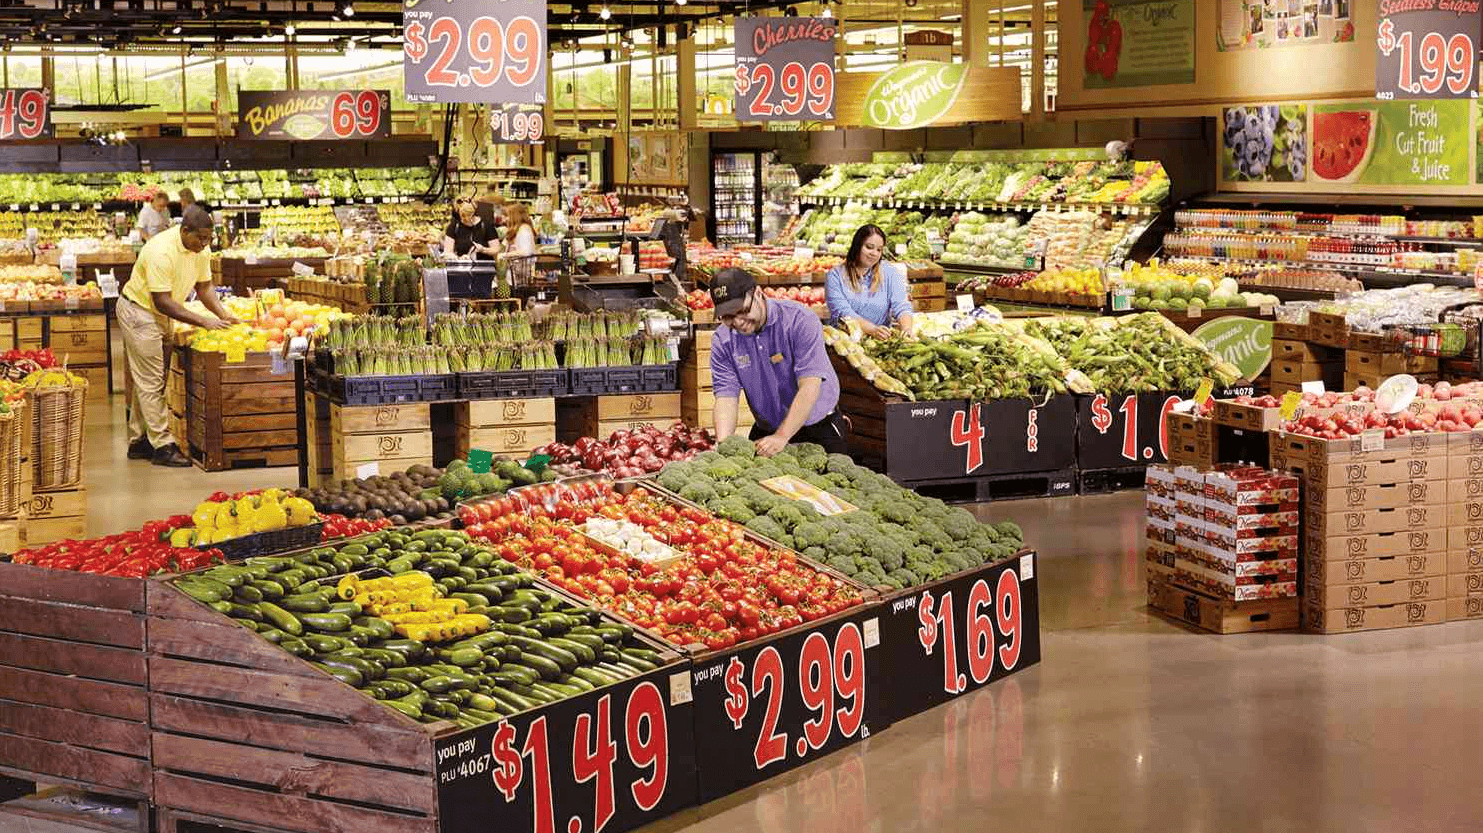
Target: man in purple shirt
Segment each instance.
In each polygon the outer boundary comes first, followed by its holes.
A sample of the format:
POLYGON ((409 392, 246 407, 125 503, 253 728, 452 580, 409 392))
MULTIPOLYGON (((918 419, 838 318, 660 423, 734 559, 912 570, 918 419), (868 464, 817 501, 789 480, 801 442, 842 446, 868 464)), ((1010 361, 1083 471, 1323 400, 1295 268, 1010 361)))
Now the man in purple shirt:
POLYGON ((714 411, 718 441, 735 433, 739 394, 744 391, 756 420, 750 434, 760 456, 771 457, 791 442, 814 442, 832 453, 847 453, 844 421, 836 409, 840 387, 827 353, 821 323, 814 311, 797 302, 767 299, 746 270, 731 268, 717 274, 710 291, 718 320, 725 326, 719 328, 712 342, 711 363, 715 401, 714 411))

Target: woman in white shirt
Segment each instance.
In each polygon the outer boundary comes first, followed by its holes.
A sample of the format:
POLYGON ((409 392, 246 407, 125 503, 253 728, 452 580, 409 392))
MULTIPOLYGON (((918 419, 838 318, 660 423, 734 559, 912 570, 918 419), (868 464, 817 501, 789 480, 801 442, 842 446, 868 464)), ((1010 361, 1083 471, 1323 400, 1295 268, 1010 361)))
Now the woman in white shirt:
POLYGON ((164 191, 160 191, 155 194, 150 203, 145 205, 140 212, 137 224, 142 241, 147 241, 157 234, 171 227, 172 223, 168 207, 169 203, 168 195, 164 191))
POLYGON ((528 207, 523 203, 516 202, 506 205, 506 230, 504 251, 499 254, 500 259, 533 256, 537 254, 537 242, 534 228, 530 220, 528 207))

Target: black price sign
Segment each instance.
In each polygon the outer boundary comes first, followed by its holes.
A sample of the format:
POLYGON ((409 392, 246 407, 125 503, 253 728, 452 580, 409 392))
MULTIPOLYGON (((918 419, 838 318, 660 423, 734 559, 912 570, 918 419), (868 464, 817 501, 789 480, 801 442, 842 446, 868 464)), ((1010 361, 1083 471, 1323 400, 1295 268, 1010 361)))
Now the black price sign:
POLYGON ((544 142, 544 119, 543 108, 532 105, 505 105, 501 107, 491 107, 489 112, 492 138, 494 144, 519 144, 538 145, 544 142))
POLYGON ((391 137, 390 92, 382 90, 342 90, 338 91, 238 91, 238 135, 239 139, 308 140, 341 140, 391 137))
POLYGON ((495 4, 482 0, 407 0, 403 7, 404 83, 407 99, 413 102, 506 103, 543 104, 546 96, 546 3, 542 0, 501 0, 495 4))
POLYGON ((747 122, 782 120, 832 120, 835 108, 835 76, 834 65, 837 22, 831 18, 791 17, 737 17, 735 23, 735 112, 737 120, 747 122))
POLYGON ((1030 666, 1040 661, 1040 644, 1035 553, 1027 553, 1016 558, 887 599, 881 615, 882 663, 891 670, 889 679, 883 683, 883 697, 890 722, 898 721, 1030 666))
POLYGON ((1166 461, 1168 448, 1167 415, 1177 403, 1190 397, 1171 393, 1113 394, 1077 395, 1077 464, 1084 469, 1099 469, 1128 467, 1166 461))
POLYGON ((52 135, 50 116, 49 97, 46 90, 32 88, 24 89, 6 88, 0 90, 0 140, 28 140, 52 135))
POLYGON ((443 833, 480 833, 492 829, 538 833, 621 833, 695 804, 693 717, 688 699, 677 694, 684 689, 689 672, 687 667, 678 673, 678 689, 672 689, 671 672, 663 670, 442 739, 436 742, 438 790, 443 833))
POLYGON ((703 802, 718 798, 868 737, 872 716, 877 709, 875 662, 868 659, 879 642, 878 606, 870 605, 820 622, 810 629, 774 639, 756 647, 735 650, 711 660, 697 662, 693 673, 696 748, 708 751, 699 769, 699 799, 703 802))
POLYGON ((1075 432, 1076 409, 1070 396, 1055 396, 1042 403, 1025 399, 1009 399, 984 403, 950 400, 887 404, 886 469, 890 475, 903 481, 1070 469, 1075 463, 1075 446, 1055 439, 1075 432))
POLYGON ((1478 94, 1478 65, 1477 44, 1483 0, 1454 0, 1444 3, 1409 0, 1381 0, 1378 8, 1380 16, 1377 35, 1376 97, 1382 100, 1476 98, 1478 94))

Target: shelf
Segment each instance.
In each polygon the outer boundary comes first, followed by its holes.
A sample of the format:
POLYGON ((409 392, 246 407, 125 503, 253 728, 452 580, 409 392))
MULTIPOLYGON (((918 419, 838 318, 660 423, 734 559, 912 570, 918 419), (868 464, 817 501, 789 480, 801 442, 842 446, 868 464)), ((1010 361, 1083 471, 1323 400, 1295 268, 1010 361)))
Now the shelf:
POLYGON ((1284 267, 1317 269, 1336 272, 1355 278, 1368 285, 1372 283, 1397 286, 1420 282, 1462 286, 1474 286, 1473 276, 1451 273, 1383 269, 1359 265, 1345 265, 1328 263, 1241 259, 1194 255, 1166 255, 1162 257, 1165 262, 1186 260, 1243 265, 1275 265, 1284 267))
POLYGON ((896 208, 918 210, 929 210, 1023 212, 1038 211, 1077 211, 1084 210, 1136 216, 1153 215, 1160 211, 1162 207, 1142 204, 1057 202, 1047 201, 1009 202, 968 200, 940 200, 905 198, 847 197, 798 195, 797 200, 802 204, 843 206, 849 203, 863 203, 874 208, 896 208))
MULTIPOLYGON (((1325 206, 1330 209, 1354 207, 1437 208, 1453 209, 1459 214, 1483 208, 1483 197, 1464 195, 1438 195, 1434 196, 1332 193, 1284 194, 1248 192, 1226 192, 1201 195, 1190 199, 1188 204, 1239 206, 1270 209, 1281 205, 1325 206)), ((1339 211, 1333 213, 1350 213, 1339 211)))
POLYGON ((1195 236, 1204 235, 1233 237, 1300 237, 1309 238, 1328 237, 1333 238, 1379 240, 1398 242, 1419 243, 1430 245, 1446 245, 1469 248, 1483 248, 1483 239, 1473 238, 1455 238, 1394 235, 1379 231, 1369 232, 1326 231, 1300 229, 1272 228, 1257 230, 1192 225, 1176 227, 1171 233, 1195 236))
POLYGON ((1043 271, 1035 266, 1028 266, 1016 267, 966 263, 944 260, 938 258, 935 262, 942 267, 945 273, 957 273, 967 275, 991 275, 1012 274, 1029 271, 1043 271))

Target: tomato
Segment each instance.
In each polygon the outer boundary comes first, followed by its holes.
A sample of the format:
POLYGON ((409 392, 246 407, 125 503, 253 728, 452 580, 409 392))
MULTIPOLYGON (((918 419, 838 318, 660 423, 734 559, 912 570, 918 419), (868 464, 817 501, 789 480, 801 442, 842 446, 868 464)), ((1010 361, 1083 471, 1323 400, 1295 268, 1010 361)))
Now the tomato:
POLYGON ((550 565, 545 568, 543 572, 546 578, 554 581, 558 581, 565 578, 565 571, 559 566, 550 565))

